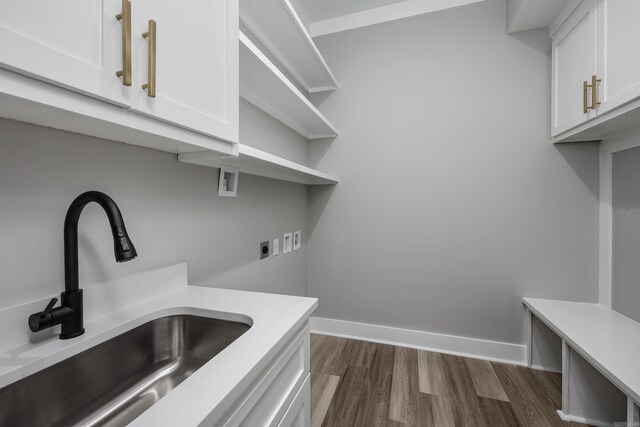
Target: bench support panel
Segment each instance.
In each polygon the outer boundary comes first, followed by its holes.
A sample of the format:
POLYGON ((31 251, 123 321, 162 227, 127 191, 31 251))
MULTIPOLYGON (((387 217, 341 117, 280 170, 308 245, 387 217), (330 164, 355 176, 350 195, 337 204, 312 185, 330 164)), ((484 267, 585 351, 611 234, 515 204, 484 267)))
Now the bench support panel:
POLYGON ((562 339, 547 326, 535 316, 531 316, 530 323, 529 366, 530 368, 550 372, 562 373, 562 339))
POLYGON ((627 423, 630 427, 634 427, 640 426, 640 409, 638 405, 631 397, 627 397, 627 423))

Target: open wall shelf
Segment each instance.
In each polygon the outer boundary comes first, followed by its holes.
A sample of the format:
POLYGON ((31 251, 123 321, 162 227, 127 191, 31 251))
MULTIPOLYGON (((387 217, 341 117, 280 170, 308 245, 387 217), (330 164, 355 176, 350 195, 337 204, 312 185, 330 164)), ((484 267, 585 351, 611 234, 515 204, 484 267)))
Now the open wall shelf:
POLYGON ((338 85, 334 77, 312 39, 289 0, 241 0, 240 5, 240 17, 242 21, 260 41, 307 91, 311 93, 336 89, 338 85))
POLYGON ((252 42, 241 32, 240 37, 240 96, 249 102, 294 130, 309 139, 335 137, 338 133, 333 126, 320 112, 252 42))
POLYGON ((218 168, 224 165, 236 168, 243 173, 303 184, 310 185, 329 185, 338 183, 338 178, 257 149, 239 143, 239 157, 222 157, 214 152, 185 153, 178 156, 179 160, 186 163, 218 168))

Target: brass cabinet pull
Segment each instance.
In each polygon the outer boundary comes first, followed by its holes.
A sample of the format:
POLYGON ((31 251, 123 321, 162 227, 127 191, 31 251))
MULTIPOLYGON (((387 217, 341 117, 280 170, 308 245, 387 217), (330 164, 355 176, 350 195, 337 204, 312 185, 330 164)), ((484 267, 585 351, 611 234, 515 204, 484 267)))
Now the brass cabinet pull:
POLYGON ((591 80, 591 84, 587 81, 583 81, 583 111, 585 114, 591 109, 596 110, 597 106, 601 104, 598 100, 598 95, 597 91, 598 89, 598 85, 601 81, 601 79, 597 79, 597 75, 593 75, 591 80), (591 105, 589 105, 588 89, 591 88, 591 105))
POLYGON ((593 75, 592 78, 592 82, 590 86, 592 91, 592 104, 591 108, 596 109, 598 105, 602 104, 598 100, 598 85, 601 81, 601 79, 597 79, 597 75, 593 75))
POLYGON ((152 98, 156 96, 156 28, 157 26, 155 20, 148 20, 148 31, 143 33, 141 36, 148 39, 148 82, 142 85, 143 89, 147 90, 147 95, 152 98))
POLYGON ((130 0, 122 0, 122 12, 116 15, 117 19, 122 22, 122 63, 123 69, 116 72, 117 77, 122 77, 122 84, 125 86, 131 86, 132 82, 132 67, 131 44, 131 4, 130 0))

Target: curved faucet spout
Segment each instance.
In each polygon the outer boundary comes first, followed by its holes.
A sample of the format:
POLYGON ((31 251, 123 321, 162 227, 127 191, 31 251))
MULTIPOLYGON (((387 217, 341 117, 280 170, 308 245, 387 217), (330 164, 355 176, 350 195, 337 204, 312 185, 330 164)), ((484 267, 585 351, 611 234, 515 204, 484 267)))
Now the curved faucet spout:
POLYGON ((92 202, 96 202, 103 208, 107 215, 110 224, 114 242, 114 254, 117 262, 125 262, 134 259, 137 255, 136 249, 130 240, 120 211, 115 202, 108 196, 102 192, 94 191, 90 191, 82 194, 73 201, 69 208, 65 219, 64 230, 65 287, 65 292, 73 292, 79 290, 78 257, 78 224, 80 216, 85 206, 92 202))

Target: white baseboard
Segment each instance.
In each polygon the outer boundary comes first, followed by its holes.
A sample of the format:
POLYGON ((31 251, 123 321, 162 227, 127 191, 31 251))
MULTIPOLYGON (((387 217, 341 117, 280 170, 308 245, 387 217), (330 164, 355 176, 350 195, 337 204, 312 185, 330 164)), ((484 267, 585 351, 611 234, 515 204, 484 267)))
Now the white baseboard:
POLYGON ((312 333, 335 336, 419 349, 510 364, 525 366, 526 346, 522 345, 485 340, 405 329, 369 324, 323 318, 311 317, 310 321, 312 333))
POLYGON ((557 410, 558 415, 563 421, 580 423, 589 425, 597 427, 614 427, 615 423, 606 422, 589 419, 586 418, 569 415, 564 414, 562 410, 557 410))
POLYGON ((543 371, 548 372, 561 374, 562 372, 561 368, 554 367, 548 366, 544 366, 537 364, 533 364, 528 368, 535 370, 543 371))

